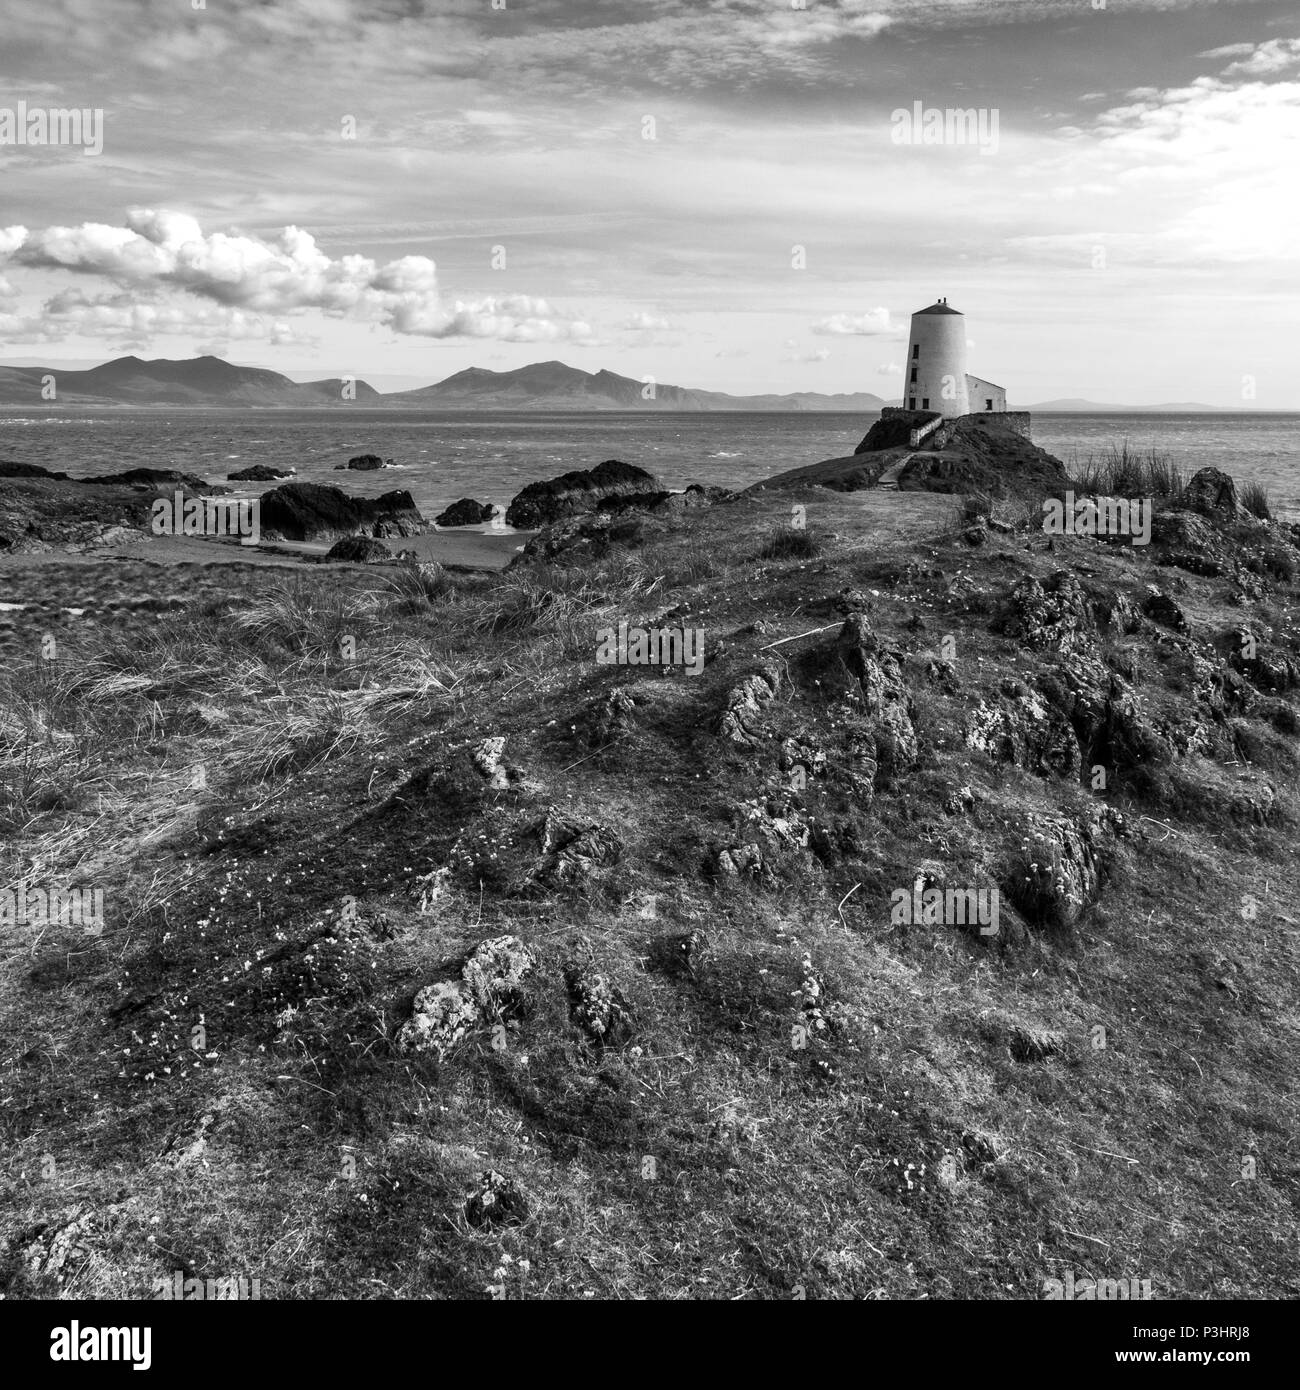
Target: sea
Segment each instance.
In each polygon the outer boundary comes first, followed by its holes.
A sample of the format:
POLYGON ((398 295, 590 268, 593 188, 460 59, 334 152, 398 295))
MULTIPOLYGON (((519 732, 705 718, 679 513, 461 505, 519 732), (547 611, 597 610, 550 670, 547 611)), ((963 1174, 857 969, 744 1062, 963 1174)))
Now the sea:
MULTIPOLYGON (((695 483, 740 488, 790 468, 852 453, 875 415, 747 412, 443 412, 352 409, 315 411, 200 409, 121 411, 25 410, 0 406, 0 459, 32 463, 82 477, 139 467, 178 468, 251 497, 276 484, 226 484, 227 474, 258 463, 295 471, 296 480, 340 486, 352 495, 372 497, 393 489, 406 489, 428 518, 461 497, 505 505, 527 483, 616 458, 656 473, 671 490, 695 483), (377 472, 338 471, 349 458, 366 452, 394 461, 377 472)), ((1033 441, 1073 467, 1122 444, 1166 454, 1188 475, 1207 465, 1267 487, 1277 515, 1300 521, 1300 413, 1111 413, 1033 415, 1033 441)))

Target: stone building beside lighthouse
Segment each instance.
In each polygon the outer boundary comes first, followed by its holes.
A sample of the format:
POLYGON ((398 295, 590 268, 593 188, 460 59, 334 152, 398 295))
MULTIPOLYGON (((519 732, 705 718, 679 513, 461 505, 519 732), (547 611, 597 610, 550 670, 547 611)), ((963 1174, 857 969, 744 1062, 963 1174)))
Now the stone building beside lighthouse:
POLYGON ((955 418, 973 413, 1007 412, 1006 389, 967 372, 967 335, 964 315, 949 306, 944 298, 912 315, 905 373, 904 401, 906 410, 936 413, 945 418, 955 418))

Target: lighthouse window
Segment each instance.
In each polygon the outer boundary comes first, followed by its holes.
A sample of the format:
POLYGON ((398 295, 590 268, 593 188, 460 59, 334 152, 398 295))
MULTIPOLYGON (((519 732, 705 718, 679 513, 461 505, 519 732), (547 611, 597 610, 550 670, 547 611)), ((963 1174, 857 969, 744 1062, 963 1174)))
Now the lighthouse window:
POLYGON ((912 357, 915 362, 919 357, 919 344, 914 344, 913 347, 912 357))
POLYGON ((909 397, 908 408, 910 410, 916 410, 916 397, 909 397))
POLYGON ((918 369, 914 367, 911 369, 910 378, 910 382, 914 384, 917 382, 918 376, 918 369))
POLYGON ((929 410, 929 398, 923 398, 921 406, 922 410, 929 410))

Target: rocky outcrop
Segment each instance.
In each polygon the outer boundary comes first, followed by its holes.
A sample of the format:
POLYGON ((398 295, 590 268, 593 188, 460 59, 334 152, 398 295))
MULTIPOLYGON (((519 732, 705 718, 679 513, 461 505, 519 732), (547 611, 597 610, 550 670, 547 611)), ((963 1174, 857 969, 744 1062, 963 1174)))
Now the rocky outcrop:
POLYGON ((438 527, 448 528, 482 524, 491 520, 494 510, 491 504, 480 503, 473 499, 463 498, 452 504, 433 519, 438 527))
POLYGON ((1031 924, 1068 927, 1099 898, 1108 857, 1118 837, 1126 833, 1125 819, 1110 807, 1101 807, 1077 818, 1057 815, 1034 815, 1029 818, 1022 844, 1003 886, 1008 897, 1031 924))
POLYGON ((349 536, 337 541, 326 555, 327 560, 334 561, 369 564, 384 561, 392 558, 391 552, 383 542, 368 536, 349 536))
POLYGON ((1064 654, 1082 651, 1091 647, 1095 630, 1095 619, 1091 605, 1077 577, 1071 571, 1059 570, 1042 583, 1032 576, 1025 576, 1012 590, 995 623, 995 629, 1037 651, 1053 650, 1064 654))
POLYGON ((1231 476, 1215 468, 1207 467, 1198 471, 1178 496, 1175 505, 1178 509, 1200 513, 1221 520, 1235 520, 1250 516, 1249 512, 1238 500, 1235 481, 1231 476))
POLYGON ((668 524, 656 517, 635 513, 615 516, 602 512, 571 517, 546 527, 528 540, 522 552, 512 560, 511 567, 527 565, 535 560, 561 560, 567 564, 576 564, 604 557, 615 544, 633 548, 643 544, 648 537, 663 532, 668 524))
POLYGON ((228 489, 210 484, 204 478, 179 470, 169 469, 135 468, 120 473, 95 476, 80 480, 84 483, 115 486, 119 485, 155 488, 179 489, 211 495, 226 493, 228 489))
POLYGON ((53 472, 38 465, 0 459, 0 478, 41 478, 65 481, 69 481, 69 475, 65 472, 53 472))
POLYGON ((397 1034, 397 1047, 400 1052, 433 1053, 441 1060, 453 1046, 481 1026, 496 1022, 519 1010, 524 1000, 524 984, 536 964, 534 954, 517 937, 508 935, 485 940, 478 945, 463 964, 458 981, 444 981, 425 986, 415 997, 412 1016, 397 1034))
POLYGON ((227 481, 271 482, 294 476, 295 470, 282 470, 262 464, 256 464, 227 475, 227 481))
POLYGON ((594 512, 605 497, 643 493, 664 493, 663 484, 644 469, 615 460, 608 460, 589 470, 575 470, 549 480, 529 484, 511 501, 506 514, 507 524, 520 529, 535 529, 575 515, 594 512))
POLYGON ((374 499, 351 498, 337 488, 309 483, 290 483, 272 490, 261 497, 261 530, 264 538, 296 541, 333 540, 348 536, 410 536, 425 533, 429 525, 418 511, 409 492, 393 491, 374 499))
POLYGON ((1017 682, 1006 682, 997 704, 982 700, 965 718, 963 732, 965 747, 1044 775, 1051 774, 1076 780, 1080 774, 1081 758, 1079 744, 1069 720, 1038 693, 1027 689, 1017 682))
POLYGON ((754 745, 760 742, 759 720, 765 707, 770 703, 776 692, 779 676, 775 671, 764 670, 747 676, 727 693, 719 719, 719 731, 722 737, 732 742, 747 745, 754 745))

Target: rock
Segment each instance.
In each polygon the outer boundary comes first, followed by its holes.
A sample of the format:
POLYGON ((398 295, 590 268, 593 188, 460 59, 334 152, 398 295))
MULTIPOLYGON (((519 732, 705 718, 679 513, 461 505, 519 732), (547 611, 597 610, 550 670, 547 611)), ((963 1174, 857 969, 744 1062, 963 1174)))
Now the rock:
POLYGON ((912 718, 913 704, 897 654, 882 649, 864 614, 852 614, 846 620, 835 641, 831 657, 858 683, 865 718, 873 727, 876 764, 888 776, 915 761, 918 749, 917 738, 912 718))
POLYGON ((0 478, 43 478, 69 482, 69 475, 65 472, 53 472, 37 465, 0 459, 0 478))
POLYGON ((1077 819, 1064 816, 1031 815, 1017 864, 1002 889, 1031 923, 1069 927, 1099 897, 1105 856, 1116 836, 1125 833, 1124 818, 1107 806, 1077 819))
POLYGON ((340 539, 345 536, 408 536, 422 534, 428 530, 428 524, 418 511, 409 492, 391 491, 375 499, 351 498, 338 488, 295 481, 273 489, 261 497, 261 529, 263 538, 299 541, 340 539))
POLYGON ((602 748, 629 736, 634 728, 635 701, 623 688, 615 687, 602 697, 595 698, 585 706, 575 722, 575 731, 589 747, 602 748))
POLYGON ((774 672, 766 670, 749 675, 727 693, 719 720, 719 731, 722 737, 733 742, 749 745, 757 744, 762 738, 758 730, 758 720, 765 706, 770 703, 776 692, 778 677, 774 672))
POLYGON ((466 1220, 474 1227, 520 1224, 527 1219, 529 1208, 525 1194, 515 1181, 493 1170, 482 1173, 477 1188, 465 1203, 466 1220))
POLYGON ((482 524, 491 521, 494 510, 492 504, 483 504, 468 498, 463 498, 449 506, 434 519, 437 526, 447 528, 482 524))
POLYGON ((443 981, 424 987, 415 997, 412 1017, 399 1031, 396 1042, 398 1052, 435 1053, 441 1061, 452 1047, 480 1025, 493 1022, 522 1006, 524 982, 535 966, 534 954, 514 936, 502 936, 481 942, 463 963, 460 981, 443 981))
POLYGON ((994 706, 983 700, 966 717, 963 728, 965 747, 1044 775, 1052 774, 1077 780, 1081 766, 1081 754, 1079 744, 1069 720, 1037 693, 1022 688, 1018 693, 994 706))
POLYGON ((1235 482, 1231 476, 1213 467, 1207 467, 1198 471, 1179 495, 1175 503, 1178 508, 1203 514, 1219 520, 1238 520, 1251 515, 1238 499, 1235 482))
POLYGON ((535 529, 578 514, 593 512, 606 496, 666 492, 661 482, 644 470, 617 460, 608 460, 589 470, 575 470, 549 480, 529 484, 511 501, 506 514, 507 524, 522 529, 535 529))
POLYGON ((1184 635, 1190 630, 1184 613, 1173 599, 1159 590, 1156 586, 1150 584, 1142 608, 1143 613, 1166 628, 1184 635))
POLYGON ((325 558, 330 561, 342 561, 368 564, 392 559, 391 552, 383 542, 368 536, 347 536, 334 543, 325 558))
POLYGON ((230 490, 209 483, 196 475, 172 469, 135 468, 116 474, 100 475, 81 480, 84 484, 142 486, 173 489, 179 488, 183 491, 199 492, 208 495, 224 494, 230 490))
POLYGON ((658 518, 642 516, 616 518, 604 512, 574 516, 546 527, 526 543, 524 549, 511 563, 511 567, 526 565, 536 560, 560 560, 567 565, 603 558, 615 544, 633 547, 640 545, 650 535, 663 532, 667 524, 658 518))
POLYGON ((1032 576, 1026 576, 1012 590, 995 625, 997 629, 1036 650, 1051 650, 1066 654, 1088 650, 1092 647, 1095 622, 1092 607, 1076 576, 1068 570, 1058 570, 1042 583, 1032 576))
POLYGON ((571 1012, 575 1021, 591 1040, 601 1046, 620 1046, 629 1039, 633 1030, 633 1017, 627 1000, 619 990, 611 985, 607 977, 597 971, 593 961, 588 957, 567 962, 563 968, 570 999, 571 1012))
POLYGON ((261 482, 276 481, 280 479, 293 476, 295 470, 281 470, 262 464, 257 464, 227 475, 228 481, 248 481, 261 482))
POLYGON ((613 831, 595 824, 582 825, 571 821, 561 815, 556 808, 551 807, 535 832, 542 846, 543 861, 534 872, 536 882, 549 886, 579 882, 589 877, 598 869, 617 863, 622 855, 623 843, 613 831))

